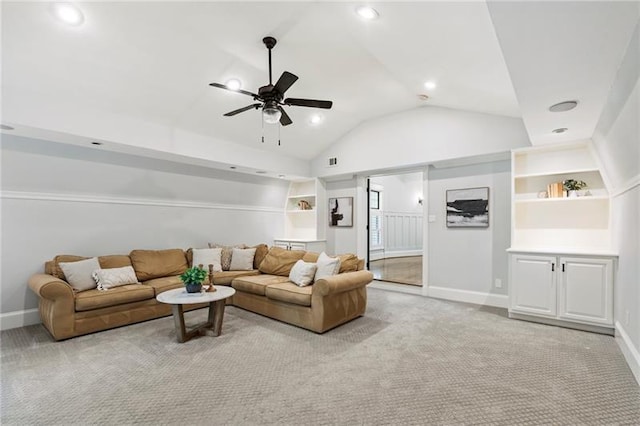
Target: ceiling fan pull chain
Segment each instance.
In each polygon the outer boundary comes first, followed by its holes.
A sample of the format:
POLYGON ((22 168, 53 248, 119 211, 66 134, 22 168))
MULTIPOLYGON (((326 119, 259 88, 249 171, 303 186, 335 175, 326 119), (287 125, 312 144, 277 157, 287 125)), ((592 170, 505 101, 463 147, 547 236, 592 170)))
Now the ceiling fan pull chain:
POLYGON ((261 140, 262 138, 262 143, 264 143, 264 121, 261 116, 260 122, 261 121, 262 133, 261 140))
POLYGON ((281 130, 281 126, 282 125, 278 124, 278 146, 282 145, 281 144, 280 137, 281 130))

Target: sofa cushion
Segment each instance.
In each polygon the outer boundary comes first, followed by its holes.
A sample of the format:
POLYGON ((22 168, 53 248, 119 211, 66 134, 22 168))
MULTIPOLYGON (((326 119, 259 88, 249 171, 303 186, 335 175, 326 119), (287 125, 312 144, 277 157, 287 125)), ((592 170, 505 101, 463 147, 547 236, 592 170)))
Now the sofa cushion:
POLYGON ((232 287, 238 291, 260 295, 264 296, 266 287, 273 284, 283 283, 288 281, 288 277, 277 276, 273 275, 261 274, 262 275, 246 276, 235 278, 232 282, 232 287))
POLYGON ((58 264, 74 291, 79 292, 95 289, 97 286, 96 282, 93 277, 93 272, 101 268, 97 258, 96 257, 73 262, 62 262, 58 264))
POLYGON ((142 284, 153 288, 155 296, 159 295, 158 294, 168 290, 184 287, 184 285, 180 278, 179 274, 178 276, 171 276, 159 278, 154 279, 143 282, 142 284))
POLYGON ((254 269, 259 269, 259 267, 262 262, 266 256, 269 250, 268 246, 265 244, 258 244, 258 245, 251 247, 256 249, 256 252, 254 258, 254 269))
POLYGON ((148 286, 140 284, 130 284, 103 291, 96 289, 77 293, 75 297, 75 311, 86 311, 91 310, 150 299, 154 297, 154 289, 148 286))
POLYGON ((120 268, 128 266, 132 266, 131 260, 128 255, 109 255, 105 256, 99 256, 98 260, 102 269, 107 269, 120 268))
POLYGON ((137 276, 140 281, 146 281, 151 279, 183 274, 188 267, 186 256, 182 249, 169 249, 167 250, 133 250, 130 254, 131 261, 137 276))
POLYGON ((253 270, 249 271, 229 271, 215 272, 213 275, 213 279, 214 285, 231 285, 232 281, 237 277, 258 275, 261 273, 257 270, 253 270))
POLYGON ((339 273, 352 272, 358 270, 358 264, 359 258, 354 254, 344 254, 338 256, 340 259, 340 268, 339 273))
POLYGON ((278 247, 271 247, 265 258, 260 265, 259 269, 262 273, 281 276, 288 277, 292 268, 298 260, 301 260, 305 253, 305 251, 299 250, 288 250, 278 247))
POLYGON ((266 291, 266 296, 270 299, 276 300, 288 303, 291 303, 303 306, 311 306, 311 298, 313 287, 311 286, 300 287, 291 282, 284 282, 286 283, 274 284, 267 286, 266 291))

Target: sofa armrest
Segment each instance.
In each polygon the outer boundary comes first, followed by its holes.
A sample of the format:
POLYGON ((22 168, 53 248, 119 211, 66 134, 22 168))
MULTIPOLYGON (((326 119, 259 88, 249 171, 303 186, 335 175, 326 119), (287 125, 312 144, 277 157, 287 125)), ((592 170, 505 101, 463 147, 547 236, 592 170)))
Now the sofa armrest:
POLYGON ((28 286, 40 297, 46 299, 54 301, 55 300, 68 298, 73 301, 74 299, 74 295, 72 287, 66 282, 51 275, 45 274, 35 274, 29 278, 28 286))
POLYGON ((362 271, 348 272, 335 275, 321 279, 315 282, 313 286, 313 291, 318 293, 323 296, 348 291, 356 288, 363 287, 372 282, 373 278, 373 274, 369 271, 361 270, 362 271))

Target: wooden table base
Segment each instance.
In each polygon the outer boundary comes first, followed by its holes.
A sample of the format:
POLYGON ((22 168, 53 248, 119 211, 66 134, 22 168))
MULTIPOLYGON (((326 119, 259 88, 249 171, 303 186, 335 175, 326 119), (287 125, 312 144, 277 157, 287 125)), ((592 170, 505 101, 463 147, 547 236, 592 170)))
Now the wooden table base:
POLYGON ((185 323, 183 305, 179 304, 172 305, 172 309, 178 342, 183 343, 198 335, 206 335, 219 336, 221 332, 225 306, 225 299, 214 301, 209 303, 208 320, 204 322, 191 327, 187 330, 185 323))

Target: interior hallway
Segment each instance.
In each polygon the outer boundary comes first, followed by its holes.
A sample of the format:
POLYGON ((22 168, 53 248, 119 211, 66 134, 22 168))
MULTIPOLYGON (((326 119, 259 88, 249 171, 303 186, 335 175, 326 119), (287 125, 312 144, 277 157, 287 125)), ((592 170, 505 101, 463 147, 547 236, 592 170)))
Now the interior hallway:
POLYGON ((422 287, 422 256, 411 256, 409 257, 403 257, 383 259, 374 261, 370 261, 370 270, 374 275, 374 279, 422 287))

